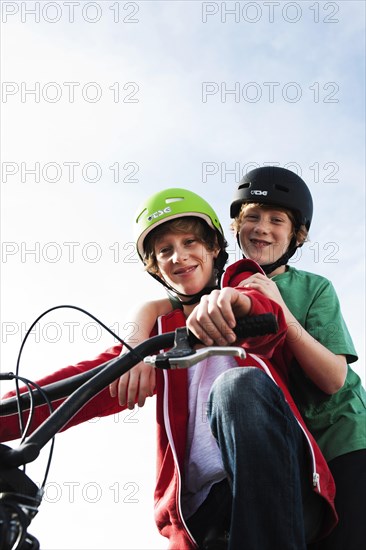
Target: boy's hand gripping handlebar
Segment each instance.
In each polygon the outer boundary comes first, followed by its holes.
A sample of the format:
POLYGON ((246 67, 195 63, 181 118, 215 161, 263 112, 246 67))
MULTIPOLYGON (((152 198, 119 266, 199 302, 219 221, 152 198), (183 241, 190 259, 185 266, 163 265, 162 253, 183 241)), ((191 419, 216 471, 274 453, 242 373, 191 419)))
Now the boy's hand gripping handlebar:
MULTIPOLYGON (((166 369, 179 369, 188 368, 194 365, 208 357, 214 355, 237 356, 243 359, 246 357, 246 352, 242 347, 234 346, 212 346, 201 348, 195 350, 191 347, 200 342, 193 334, 188 331, 186 327, 176 329, 174 346, 171 350, 155 355, 145 357, 144 362, 153 365, 157 368, 166 369)), ((233 331, 240 340, 251 336, 260 336, 266 334, 276 333, 278 329, 276 317, 272 314, 262 314, 264 315, 250 317, 248 316, 237 320, 237 324, 233 331)))

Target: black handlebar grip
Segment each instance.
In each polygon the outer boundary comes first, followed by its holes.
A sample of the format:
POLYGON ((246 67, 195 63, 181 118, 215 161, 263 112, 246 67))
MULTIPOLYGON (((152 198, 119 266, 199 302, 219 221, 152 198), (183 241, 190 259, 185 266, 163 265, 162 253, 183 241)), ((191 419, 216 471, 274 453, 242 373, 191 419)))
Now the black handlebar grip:
MULTIPOLYGON (((250 337, 262 336, 268 334, 274 334, 278 332, 278 326, 277 319, 273 313, 266 313, 253 316, 247 316, 236 319, 236 325, 233 330, 238 339, 244 339, 250 337)), ((203 344, 194 334, 189 331, 189 345, 193 346, 198 343, 203 344)))
POLYGON ((237 320, 237 326, 233 329, 236 335, 239 339, 243 339, 249 337, 253 337, 260 336, 268 334, 275 334, 278 330, 278 325, 276 317, 273 313, 267 313, 262 315, 250 316, 246 316, 237 320))

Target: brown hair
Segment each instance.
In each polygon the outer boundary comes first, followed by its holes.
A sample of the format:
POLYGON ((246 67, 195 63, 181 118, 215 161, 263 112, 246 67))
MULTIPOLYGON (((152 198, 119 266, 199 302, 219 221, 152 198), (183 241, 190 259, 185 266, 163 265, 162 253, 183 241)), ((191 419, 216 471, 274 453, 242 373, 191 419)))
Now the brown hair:
POLYGON ((183 216, 185 217, 178 218, 165 222, 149 233, 144 242, 145 258, 144 257, 145 268, 149 273, 157 274, 159 270, 158 269, 155 251, 155 244, 158 238, 169 232, 176 234, 193 233, 197 239, 199 241, 205 246, 208 251, 212 251, 219 247, 216 231, 212 228, 204 221, 192 216, 183 216))
POLYGON ((289 218, 292 224, 292 232, 291 236, 295 237, 300 246, 307 240, 308 235, 308 231, 305 225, 301 225, 296 231, 296 221, 294 213, 290 210, 276 205, 272 205, 260 203, 242 203, 239 213, 235 218, 231 224, 231 229, 235 234, 239 233, 243 220, 246 210, 250 207, 256 207, 260 208, 264 210, 270 210, 275 209, 285 213, 289 218))

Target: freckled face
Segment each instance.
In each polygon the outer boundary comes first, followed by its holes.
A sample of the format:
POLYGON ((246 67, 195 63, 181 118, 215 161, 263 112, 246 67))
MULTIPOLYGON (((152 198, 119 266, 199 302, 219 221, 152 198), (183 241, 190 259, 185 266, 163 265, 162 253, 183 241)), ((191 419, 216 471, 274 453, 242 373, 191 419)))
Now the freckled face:
POLYGON ((242 221, 239 233, 239 238, 242 249, 246 257, 254 260, 261 265, 271 264, 281 257, 286 251, 290 245, 293 230, 292 223, 288 215, 284 211, 273 209, 268 210, 249 205, 245 211, 242 221))
POLYGON ((154 249, 160 276, 170 285, 179 292, 184 294, 191 295, 199 292, 207 286, 213 284, 214 270, 214 260, 218 254, 218 250, 211 251, 207 250, 203 243, 197 239, 195 235, 191 233, 175 234, 177 233, 166 233, 156 240, 154 249))

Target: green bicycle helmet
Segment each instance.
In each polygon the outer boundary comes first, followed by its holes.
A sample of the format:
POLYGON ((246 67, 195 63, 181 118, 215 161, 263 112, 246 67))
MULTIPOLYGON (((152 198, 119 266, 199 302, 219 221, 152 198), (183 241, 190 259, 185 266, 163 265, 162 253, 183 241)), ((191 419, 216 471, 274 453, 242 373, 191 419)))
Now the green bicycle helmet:
MULTIPOLYGON (((216 232, 219 245, 221 250, 215 262, 215 267, 218 273, 217 278, 220 280, 228 255, 224 249, 227 245, 221 224, 216 213, 210 205, 201 197, 195 193, 189 190, 180 188, 169 188, 154 194, 147 199, 138 210, 135 219, 135 236, 136 248, 140 258, 144 262, 145 253, 144 244, 146 237, 161 224, 182 217, 198 217, 206 223, 216 232)), ((214 287, 210 287, 191 297, 193 301, 189 302, 185 301, 186 304, 198 302, 201 296, 211 291, 214 287)), ((175 295, 186 296, 178 292, 159 277, 149 273, 175 295)))
POLYGON ((179 188, 169 188, 154 194, 140 207, 136 216, 135 231, 137 251, 141 259, 144 260, 144 241, 147 235, 160 224, 167 222, 180 217, 191 216, 201 218, 223 238, 224 236, 222 227, 214 210, 202 197, 191 191, 179 188))
MULTIPOLYGON (((235 218, 239 214, 242 204, 253 202, 283 207, 289 210, 293 213, 295 220, 295 231, 298 231, 302 224, 309 230, 311 224, 313 213, 313 203, 311 193, 305 182, 295 173, 287 169, 275 166, 267 166, 254 169, 247 173, 241 180, 237 189, 230 207, 230 212, 231 218, 235 218)), ((288 250, 277 261, 267 265, 262 265, 263 270, 268 274, 274 271, 277 267, 287 264, 288 260, 295 254, 298 247, 302 246, 302 244, 297 244, 295 236, 290 243, 288 250)), ((237 233, 237 239, 240 247, 239 236, 237 233)))

